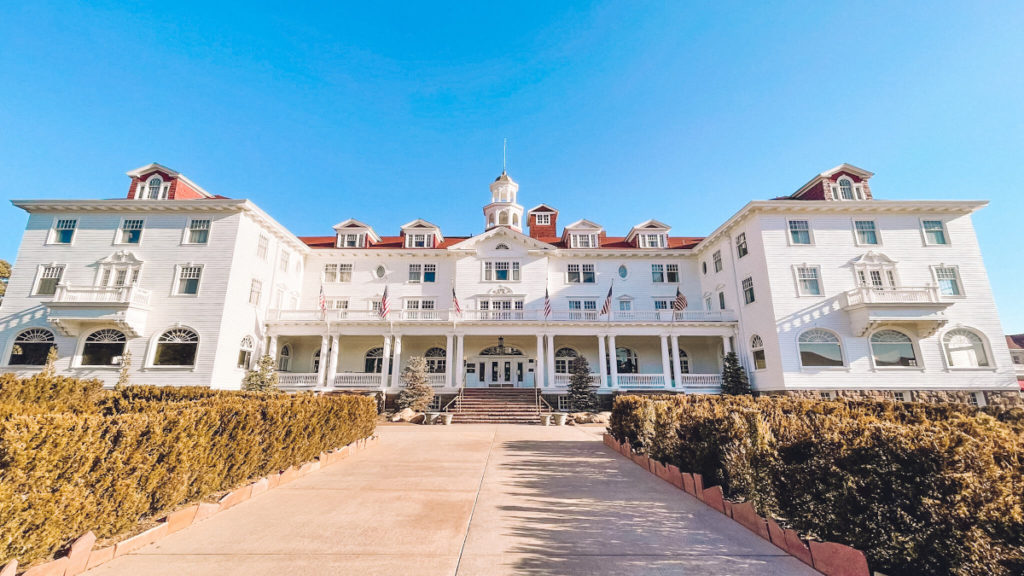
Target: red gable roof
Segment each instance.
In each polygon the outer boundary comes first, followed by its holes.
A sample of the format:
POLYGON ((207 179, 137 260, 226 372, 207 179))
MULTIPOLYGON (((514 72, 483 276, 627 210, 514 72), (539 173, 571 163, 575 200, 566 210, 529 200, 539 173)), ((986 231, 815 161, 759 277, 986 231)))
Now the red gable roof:
MULTIPOLYGON (((336 236, 305 236, 298 239, 311 248, 323 249, 328 248, 335 248, 336 236)), ((695 248, 704 237, 669 237, 668 242, 668 249, 688 250, 695 248)), ((400 236, 381 236, 381 241, 368 246, 369 249, 404 249, 404 238, 400 236)), ((604 237, 600 249, 636 249, 633 245, 625 241, 625 237, 604 237)), ((448 237, 436 248, 445 249, 463 242, 472 237, 448 237)), ((539 237, 535 239, 559 248, 566 248, 560 237, 539 237)))
POLYGON ((1024 349, 1024 334, 1018 334, 1014 335, 1006 335, 1006 341, 1009 349, 1014 350, 1020 350, 1024 349))

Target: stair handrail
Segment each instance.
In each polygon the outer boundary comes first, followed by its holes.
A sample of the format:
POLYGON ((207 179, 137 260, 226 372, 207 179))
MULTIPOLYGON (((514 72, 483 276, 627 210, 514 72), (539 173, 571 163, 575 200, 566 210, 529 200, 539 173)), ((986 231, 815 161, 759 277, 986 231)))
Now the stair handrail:
POLYGON ((450 407, 454 402, 457 406, 457 411, 460 412, 462 411, 462 404, 461 400, 463 397, 464 387, 460 387, 457 395, 451 400, 442 408, 442 412, 448 412, 450 407))
POLYGON ((541 412, 541 402, 547 407, 548 412, 553 412, 554 410, 552 406, 544 399, 539 388, 535 388, 536 406, 538 414, 542 413, 541 412))

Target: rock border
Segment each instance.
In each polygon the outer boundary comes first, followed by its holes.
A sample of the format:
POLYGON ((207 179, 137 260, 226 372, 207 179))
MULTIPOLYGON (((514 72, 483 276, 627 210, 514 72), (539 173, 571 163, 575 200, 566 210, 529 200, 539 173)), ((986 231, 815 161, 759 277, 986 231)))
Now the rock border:
POLYGON ((645 455, 634 452, 628 442, 621 443, 606 432, 603 437, 604 444, 659 478, 695 497, 703 503, 733 520, 785 552, 827 576, 871 576, 866 557, 862 551, 835 542, 821 542, 803 538, 794 530, 782 528, 774 519, 763 517, 757 514, 751 502, 732 502, 725 499, 721 486, 704 487, 702 474, 682 472, 674 465, 666 465, 645 455))
MULTIPOLYGON (((364 450, 379 443, 377 434, 355 441, 341 448, 323 452, 315 459, 259 479, 227 493, 216 503, 204 502, 194 503, 173 512, 162 518, 156 526, 100 549, 92 549, 97 539, 92 531, 85 533, 72 543, 66 555, 46 563, 34 566, 23 572, 20 576, 75 576, 118 557, 153 543, 160 539, 280 486, 340 461, 356 452, 364 450)), ((18 567, 17 559, 13 559, 0 569, 0 576, 16 576, 18 567)))

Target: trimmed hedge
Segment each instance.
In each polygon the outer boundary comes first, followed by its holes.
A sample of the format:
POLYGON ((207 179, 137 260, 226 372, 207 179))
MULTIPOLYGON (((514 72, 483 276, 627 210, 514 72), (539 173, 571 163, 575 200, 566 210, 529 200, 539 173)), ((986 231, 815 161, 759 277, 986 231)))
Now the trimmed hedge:
POLYGON ((615 401, 608 433, 656 459, 705 476, 705 485, 720 484, 730 498, 752 501, 759 512, 808 535, 849 545, 865 552, 873 568, 889 574, 1011 575, 1024 573, 1024 439, 1019 412, 992 415, 966 406, 868 401, 815 401, 783 397, 701 396, 642 397, 624 396, 615 401))
MULTIPOLYGON (((65 390, 72 400, 65 405, 43 394, 7 394, 5 400, 28 398, 31 402, 0 409, 0 565, 14 557, 24 565, 48 557, 75 537, 91 529, 101 539, 130 530, 142 519, 160 516, 184 503, 201 500, 216 492, 230 489, 251 478, 267 475, 317 457, 322 452, 373 435, 377 413, 374 399, 360 396, 295 396, 136 387, 101 394, 90 407, 79 397, 91 395, 92 384, 80 382, 80 389, 65 381, 46 384, 37 377, 22 380, 23 386, 65 390), (40 414, 28 409, 38 397, 55 412, 40 414)), ((3 379, 4 387, 14 386, 9 379, 3 379)))

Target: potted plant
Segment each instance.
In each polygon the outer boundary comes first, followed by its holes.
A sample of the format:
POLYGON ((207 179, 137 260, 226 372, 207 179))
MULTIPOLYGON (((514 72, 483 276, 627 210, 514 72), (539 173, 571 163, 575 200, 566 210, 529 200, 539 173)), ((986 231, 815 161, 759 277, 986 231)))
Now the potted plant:
POLYGON ((553 417, 555 425, 560 426, 564 426, 566 422, 567 414, 565 413, 553 413, 553 417))
POLYGON ((451 413, 444 413, 440 415, 442 424, 445 425, 450 425, 452 422, 453 418, 453 414, 451 413))
POLYGON ((548 426, 552 423, 551 422, 552 415, 550 413, 548 414, 542 414, 540 415, 541 423, 543 426, 548 426))

